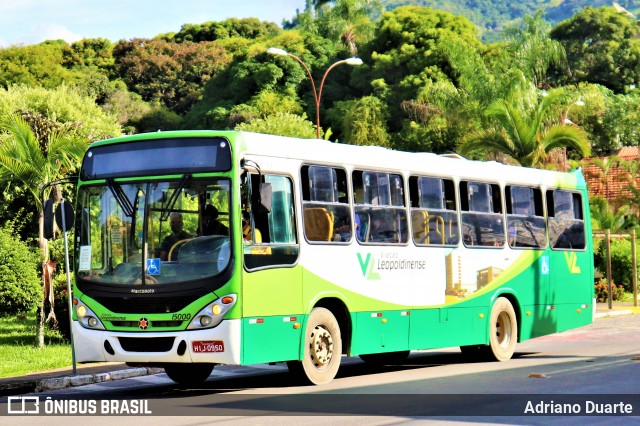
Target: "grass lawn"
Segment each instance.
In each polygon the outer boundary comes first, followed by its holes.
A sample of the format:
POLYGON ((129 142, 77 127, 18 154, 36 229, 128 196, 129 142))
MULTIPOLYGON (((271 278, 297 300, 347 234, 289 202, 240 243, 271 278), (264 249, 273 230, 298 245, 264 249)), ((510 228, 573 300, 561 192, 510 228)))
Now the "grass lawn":
POLYGON ((56 331, 45 328, 45 347, 41 349, 35 348, 36 325, 35 312, 23 318, 14 316, 0 317, 0 367, 0 378, 20 376, 40 371, 65 367, 72 365, 70 344, 62 339, 56 331))

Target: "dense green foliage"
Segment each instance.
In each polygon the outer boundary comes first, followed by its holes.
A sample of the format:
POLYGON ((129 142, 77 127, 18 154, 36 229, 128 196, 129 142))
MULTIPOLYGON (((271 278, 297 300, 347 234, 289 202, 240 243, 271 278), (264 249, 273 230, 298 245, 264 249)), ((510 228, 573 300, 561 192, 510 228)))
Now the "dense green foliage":
POLYGON ((636 37, 640 32, 640 26, 636 20, 618 12, 612 7, 604 7, 596 9, 588 7, 579 12, 570 19, 559 24, 551 33, 551 37, 561 42, 566 51, 571 74, 559 76, 559 81, 580 82, 588 82, 602 85, 609 88, 618 93, 626 92, 631 85, 636 85, 640 76, 640 40, 636 37))
MULTIPOLYGON (((610 244, 611 260, 611 272, 613 282, 624 287, 626 292, 633 292, 632 286, 633 270, 631 252, 631 242, 627 239, 617 240, 613 239, 610 244)), ((606 271, 606 242, 602 239, 597 248, 595 267, 602 272, 606 271)))
MULTIPOLYGON (((516 2, 508 0, 385 0, 384 5, 388 11, 397 7, 409 5, 422 6, 450 12, 465 17, 478 26, 485 40, 497 40, 500 36, 500 32, 508 26, 517 23, 527 15, 532 15, 538 11, 544 11, 549 21, 556 24, 571 17, 587 6, 597 7, 606 6, 611 6, 612 2, 608 0, 525 0, 516 2)), ((640 13, 640 1, 635 0, 617 1, 629 11, 636 14, 640 13)))
POLYGON ((309 139, 317 137, 315 128, 306 118, 290 113, 284 112, 270 115, 264 118, 258 118, 249 122, 241 123, 236 126, 236 130, 240 130, 259 133, 272 134, 283 136, 309 138, 309 139))
POLYGON ((40 282, 37 270, 39 263, 39 255, 15 235, 10 227, 0 228, 0 316, 4 315, 30 311, 37 306, 41 292, 40 282))
POLYGON ((199 99, 202 85, 227 65, 231 58, 224 47, 214 42, 170 42, 158 39, 150 40, 134 39, 130 41, 121 41, 115 47, 113 52, 118 74, 132 91, 141 95, 145 101, 157 101, 178 113, 184 113, 199 99))

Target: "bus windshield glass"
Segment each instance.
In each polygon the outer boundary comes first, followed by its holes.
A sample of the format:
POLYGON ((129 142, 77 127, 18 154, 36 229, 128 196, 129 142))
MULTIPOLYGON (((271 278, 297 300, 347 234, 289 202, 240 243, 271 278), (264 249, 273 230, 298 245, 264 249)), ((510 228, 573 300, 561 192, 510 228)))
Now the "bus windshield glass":
POLYGON ((160 285, 199 280, 222 274, 230 263, 231 258, 229 228, 230 184, 229 179, 197 179, 185 174, 182 179, 171 181, 120 183, 109 180, 106 184, 86 186, 80 189, 78 200, 76 270, 79 278, 85 282, 127 285, 160 285))

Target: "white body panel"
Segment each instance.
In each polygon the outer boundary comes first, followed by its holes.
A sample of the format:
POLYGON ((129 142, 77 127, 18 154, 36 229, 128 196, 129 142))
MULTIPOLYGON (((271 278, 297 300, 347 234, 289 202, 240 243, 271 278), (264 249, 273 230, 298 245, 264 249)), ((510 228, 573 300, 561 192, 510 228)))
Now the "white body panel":
POLYGON ((189 363, 193 362, 229 364, 240 365, 241 320, 225 320, 219 325, 211 329, 190 331, 137 333, 97 330, 90 330, 81 326, 77 321, 73 321, 73 334, 77 362, 108 361, 139 363, 189 363), (124 350, 119 342, 118 337, 130 337, 142 339, 157 337, 175 337, 172 349, 167 352, 129 352, 124 350), (224 352, 208 353, 193 353, 191 343, 195 341, 213 341, 224 341, 224 352), (181 356, 177 354, 177 348, 182 340, 186 341, 187 347, 185 354, 181 356), (104 348, 104 340, 109 342, 115 351, 115 355, 108 354, 104 348))

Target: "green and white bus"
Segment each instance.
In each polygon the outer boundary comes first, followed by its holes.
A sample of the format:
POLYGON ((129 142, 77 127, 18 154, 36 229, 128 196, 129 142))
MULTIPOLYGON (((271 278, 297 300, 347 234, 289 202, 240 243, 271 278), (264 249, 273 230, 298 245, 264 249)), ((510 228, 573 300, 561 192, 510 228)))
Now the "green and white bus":
POLYGON ((93 143, 84 156, 77 188, 74 241, 73 338, 78 362, 113 361, 164 367, 169 377, 178 383, 193 384, 206 380, 216 364, 243 365, 286 361, 291 371, 314 385, 330 382, 336 375, 343 355, 358 355, 367 362, 401 362, 411 351, 456 346, 470 355, 504 361, 511 358, 517 342, 589 324, 593 317, 593 254, 586 185, 580 170, 562 173, 425 153, 407 153, 385 149, 233 131, 179 131, 132 135, 93 143))

